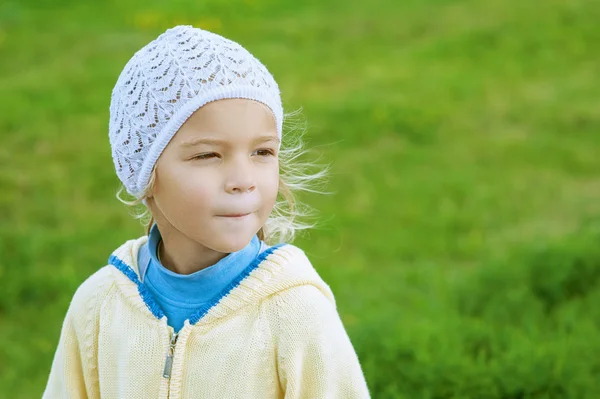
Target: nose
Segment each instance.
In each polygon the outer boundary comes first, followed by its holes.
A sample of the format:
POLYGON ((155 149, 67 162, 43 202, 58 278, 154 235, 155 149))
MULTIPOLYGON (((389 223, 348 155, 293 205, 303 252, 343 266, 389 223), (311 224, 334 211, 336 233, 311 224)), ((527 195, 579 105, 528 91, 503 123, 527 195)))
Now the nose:
POLYGON ((239 161, 231 164, 228 170, 225 186, 225 191, 230 194, 252 192, 256 187, 255 177, 252 169, 252 165, 247 162, 239 162, 239 161))

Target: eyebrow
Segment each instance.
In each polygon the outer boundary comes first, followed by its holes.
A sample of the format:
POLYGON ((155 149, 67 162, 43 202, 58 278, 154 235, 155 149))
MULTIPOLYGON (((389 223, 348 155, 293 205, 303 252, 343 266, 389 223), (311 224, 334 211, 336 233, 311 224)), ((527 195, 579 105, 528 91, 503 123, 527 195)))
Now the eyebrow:
MULTIPOLYGON (((180 144, 180 147, 184 148, 188 148, 196 146, 201 144, 214 145, 226 145, 228 142, 225 140, 214 138, 197 138, 191 140, 185 141, 180 144)), ((252 141, 254 144, 259 143, 273 142, 279 145, 280 140, 277 136, 269 135, 261 135, 252 141)))

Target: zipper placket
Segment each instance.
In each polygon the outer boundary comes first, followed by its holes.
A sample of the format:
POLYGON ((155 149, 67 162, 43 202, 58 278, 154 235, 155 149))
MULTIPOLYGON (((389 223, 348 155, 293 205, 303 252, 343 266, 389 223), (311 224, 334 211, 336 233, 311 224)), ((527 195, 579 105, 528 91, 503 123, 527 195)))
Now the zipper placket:
POLYGON ((165 361, 165 365, 163 371, 163 377, 169 379, 171 378, 171 374, 172 370, 174 353, 177 340, 179 332, 175 333, 171 336, 169 347, 166 356, 165 361))

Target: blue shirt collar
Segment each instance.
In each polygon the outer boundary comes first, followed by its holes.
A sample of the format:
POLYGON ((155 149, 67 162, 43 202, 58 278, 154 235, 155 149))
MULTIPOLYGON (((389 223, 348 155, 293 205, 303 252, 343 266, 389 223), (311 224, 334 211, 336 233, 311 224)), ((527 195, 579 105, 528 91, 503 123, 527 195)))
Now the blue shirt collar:
POLYGON ((261 243, 256 234, 248 245, 239 251, 231 253, 213 265, 188 275, 178 274, 166 268, 158 261, 157 254, 158 245, 162 239, 158 227, 154 224, 149 234, 148 247, 150 258, 147 269, 145 270, 146 276, 150 280, 151 284, 173 300, 190 303, 202 303, 212 298, 222 287, 234 278, 258 256, 261 248, 261 243))

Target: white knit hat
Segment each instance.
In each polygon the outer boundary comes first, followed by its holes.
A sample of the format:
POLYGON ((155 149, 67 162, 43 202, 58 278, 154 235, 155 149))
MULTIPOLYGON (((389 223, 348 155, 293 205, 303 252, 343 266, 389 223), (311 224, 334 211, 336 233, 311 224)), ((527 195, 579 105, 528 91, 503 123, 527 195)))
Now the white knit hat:
POLYGON ((216 34, 190 26, 177 26, 168 30, 137 52, 125 66, 112 92, 110 108, 109 136, 115 168, 128 193, 139 198, 149 181, 152 170, 161 153, 184 122, 199 108, 209 102, 229 98, 241 98, 259 101, 269 107, 275 118, 278 134, 281 139, 283 112, 279 88, 273 77, 262 63, 239 44, 216 34))

